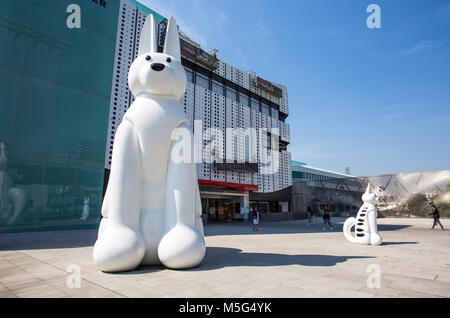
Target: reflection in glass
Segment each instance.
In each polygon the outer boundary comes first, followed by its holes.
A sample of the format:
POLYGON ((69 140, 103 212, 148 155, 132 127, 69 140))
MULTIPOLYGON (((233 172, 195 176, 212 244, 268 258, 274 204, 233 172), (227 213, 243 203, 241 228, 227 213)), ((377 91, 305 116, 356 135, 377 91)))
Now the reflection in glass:
POLYGON ((215 93, 223 96, 224 94, 224 85, 214 80, 212 82, 212 91, 215 92, 215 93))
POLYGON ((260 111, 260 106, 259 101, 255 100, 256 99, 251 98, 251 109, 256 111, 260 111))
POLYGON ((0 36, 3 44, 0 53, 0 98, 2 102, 0 109, 0 233, 27 232, 46 230, 90 229, 98 227, 103 190, 104 160, 109 110, 109 101, 114 58, 117 16, 119 1, 110 1, 106 7, 97 6, 90 0, 80 0, 80 5, 83 9, 83 28, 75 30, 65 27, 66 5, 61 1, 42 0, 38 1, 12 0, 2 0, 2 11, 0 15, 0 36))
POLYGON ((187 82, 190 83, 194 83, 194 73, 192 69, 185 67, 186 74, 187 78, 187 82))
POLYGON ((267 105, 263 103, 261 105, 263 115, 264 114, 270 116, 270 107, 267 105))
POLYGON ((239 100, 240 104, 242 104, 248 107, 249 107, 249 97, 246 95, 242 93, 240 93, 239 96, 239 100))
POLYGON ((202 75, 197 73, 196 78, 196 84, 199 86, 209 90, 210 89, 209 85, 209 81, 208 77, 202 75))
POLYGON ((237 94, 236 90, 235 90, 231 88, 227 87, 227 98, 228 98, 234 101, 237 101, 237 94))

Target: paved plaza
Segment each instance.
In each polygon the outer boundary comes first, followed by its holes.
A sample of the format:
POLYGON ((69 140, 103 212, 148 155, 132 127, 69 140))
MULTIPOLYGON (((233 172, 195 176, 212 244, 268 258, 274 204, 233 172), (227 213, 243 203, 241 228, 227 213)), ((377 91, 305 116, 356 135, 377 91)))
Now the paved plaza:
MULTIPOLYGON (((304 220, 261 224, 259 233, 252 232, 250 223, 238 223, 205 225, 207 249, 206 258, 199 268, 183 271, 175 271, 157 267, 143 267, 133 272, 118 274, 101 273, 92 260, 92 247, 96 238, 96 231, 0 235, 0 297, 203 297, 295 297, 450 297, 450 231, 430 230, 431 219, 379 219, 379 227, 385 243, 381 246, 363 246, 347 243, 342 233, 343 219, 333 219, 338 224, 333 232, 323 231, 319 222, 309 227, 304 220), (69 288, 76 272, 66 272, 77 268, 81 270, 80 288, 69 288), (381 288, 376 288, 378 280, 381 288), (377 279, 378 269, 381 277, 377 279)), ((443 225, 450 228, 450 220, 443 220, 443 225)))

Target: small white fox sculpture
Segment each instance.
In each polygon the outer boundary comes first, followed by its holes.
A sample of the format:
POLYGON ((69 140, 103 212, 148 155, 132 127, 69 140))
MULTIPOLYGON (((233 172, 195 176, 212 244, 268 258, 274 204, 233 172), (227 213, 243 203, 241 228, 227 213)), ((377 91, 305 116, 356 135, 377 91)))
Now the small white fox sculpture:
POLYGON ((188 132, 193 140, 190 124, 184 112, 181 100, 185 93, 187 82, 186 74, 181 62, 180 41, 176 21, 172 16, 168 23, 163 53, 158 53, 154 19, 150 14, 146 20, 141 34, 138 56, 131 65, 128 78, 130 90, 136 99, 127 111, 115 135, 110 177, 102 208, 102 218, 97 241, 94 247, 93 256, 95 262, 104 272, 120 272, 133 270, 142 265, 162 265, 174 269, 184 269, 198 266, 203 261, 205 254, 205 247, 200 196, 191 142, 191 149, 182 149, 192 154, 192 159, 178 163, 170 158, 175 142, 172 137, 175 131, 180 128, 188 132))
POLYGON ((343 231, 346 238, 349 242, 354 243, 368 245, 382 245, 382 238, 379 234, 377 228, 377 206, 379 199, 375 193, 371 192, 371 185, 369 184, 366 191, 362 197, 364 204, 359 210, 356 218, 352 217, 346 220, 344 224, 343 231), (351 232, 352 227, 355 227, 355 237, 351 232))

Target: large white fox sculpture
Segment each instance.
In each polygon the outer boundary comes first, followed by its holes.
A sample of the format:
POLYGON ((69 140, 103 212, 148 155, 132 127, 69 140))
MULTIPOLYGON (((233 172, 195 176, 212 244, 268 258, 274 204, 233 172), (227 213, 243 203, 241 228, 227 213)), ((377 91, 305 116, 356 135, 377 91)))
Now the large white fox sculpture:
POLYGON ((382 245, 382 239, 378 232, 377 225, 377 206, 379 199, 375 193, 371 192, 371 186, 369 182, 366 192, 363 194, 362 199, 364 203, 358 213, 356 218, 352 217, 346 220, 344 224, 343 231, 346 238, 349 242, 368 245, 382 245), (350 233, 353 226, 355 227, 355 236, 350 233))
POLYGON ((140 265, 162 265, 174 269, 184 269, 198 266, 203 261, 205 254, 205 246, 201 205, 194 158, 178 163, 171 159, 171 153, 175 143, 171 135, 179 128, 189 132, 192 141, 192 132, 181 102, 185 92, 187 80, 185 71, 181 63, 180 42, 176 21, 173 17, 169 19, 163 53, 158 53, 153 15, 149 15, 144 25, 140 40, 138 56, 131 65, 128 78, 130 90, 136 99, 124 116, 115 136, 110 177, 102 209, 102 218, 97 241, 94 247, 93 256, 95 262, 104 272, 118 272, 134 270, 140 265))

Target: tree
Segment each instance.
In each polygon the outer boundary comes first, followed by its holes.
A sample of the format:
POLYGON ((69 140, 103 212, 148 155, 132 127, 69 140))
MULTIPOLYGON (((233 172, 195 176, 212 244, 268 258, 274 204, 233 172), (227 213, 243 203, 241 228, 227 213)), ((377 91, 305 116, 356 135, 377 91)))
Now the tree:
POLYGON ((406 203, 408 207, 409 213, 416 216, 426 216, 428 207, 428 203, 427 199, 425 195, 420 193, 415 193, 411 195, 410 195, 406 203))
POLYGON ((433 203, 437 205, 439 210, 442 217, 450 217, 450 183, 446 185, 446 190, 442 191, 438 196, 433 197, 433 203))

